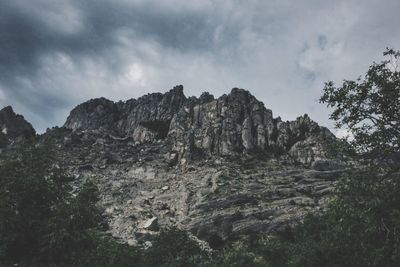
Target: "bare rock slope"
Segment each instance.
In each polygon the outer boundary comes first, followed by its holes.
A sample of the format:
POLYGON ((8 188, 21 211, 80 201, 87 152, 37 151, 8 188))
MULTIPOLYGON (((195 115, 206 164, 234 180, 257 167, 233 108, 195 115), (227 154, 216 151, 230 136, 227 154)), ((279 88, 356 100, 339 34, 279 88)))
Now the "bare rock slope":
POLYGON ((75 178, 73 184, 76 191, 85 180, 95 180, 101 192, 100 204, 104 209, 104 215, 110 226, 109 230, 114 236, 131 245, 150 240, 164 227, 173 225, 189 231, 199 238, 208 242, 213 247, 219 247, 227 241, 252 233, 281 231, 296 224, 308 214, 323 209, 330 196, 336 181, 345 171, 345 166, 329 148, 330 143, 335 142, 335 138, 329 130, 320 126, 305 115, 289 122, 273 117, 272 112, 246 90, 234 88, 229 94, 217 98, 205 92, 198 98, 185 96, 181 85, 164 94, 156 93, 123 102, 113 102, 103 98, 93 99, 77 106, 71 113, 63 127, 49 130, 39 138, 54 147, 55 155, 75 178))

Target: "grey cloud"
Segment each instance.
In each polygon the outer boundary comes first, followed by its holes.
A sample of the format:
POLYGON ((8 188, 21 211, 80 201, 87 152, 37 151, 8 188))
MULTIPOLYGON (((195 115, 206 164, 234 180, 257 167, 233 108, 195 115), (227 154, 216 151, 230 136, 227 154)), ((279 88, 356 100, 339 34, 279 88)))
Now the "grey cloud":
MULTIPOLYGON (((115 61, 113 49, 119 44, 115 34, 121 29, 130 30, 132 42, 145 39, 154 40, 165 47, 183 51, 193 50, 197 52, 209 48, 212 44, 212 29, 206 24, 213 23, 200 14, 189 14, 183 13, 172 16, 150 7, 139 8, 112 1, 67 1, 83 14, 84 28, 70 34, 66 34, 56 28, 43 22, 49 14, 45 10, 37 14, 31 14, 28 5, 25 10, 21 6, 21 2, 3 1, 0 8, 0 29, 1 35, 0 64, 1 82, 4 93, 14 101, 38 114, 42 114, 43 118, 50 121, 54 119, 50 110, 71 106, 72 99, 67 99, 63 96, 53 92, 55 88, 39 88, 41 78, 39 71, 42 66, 42 57, 52 53, 61 52, 73 58, 74 62, 79 65, 80 57, 104 58, 103 62, 109 66, 110 72, 120 72, 120 67, 124 65, 123 59, 115 61), (23 83, 21 79, 35 84, 32 87, 23 83)), ((30 1, 29 5, 35 5, 35 1, 30 1)), ((39 3, 46 4, 46 0, 39 3)))
POLYGON ((396 32, 400 19, 397 15, 400 5, 397 0, 387 0, 384 4, 373 1, 363 1, 362 5, 357 1, 264 1, 260 0, 242 1, 231 0, 219 1, 206 0, 200 1, 112 0, 2 0, 0 4, 0 105, 10 104, 32 121, 39 131, 47 127, 63 123, 69 109, 80 102, 92 97, 106 96, 115 100, 139 96, 147 92, 165 90, 177 84, 184 84, 188 95, 208 90, 216 95, 226 93, 232 87, 243 87, 250 90, 278 115, 286 119, 291 119, 306 112, 323 124, 330 126, 326 109, 316 104, 325 80, 351 79, 363 73, 371 62, 381 58, 381 53, 386 46, 400 47, 400 36, 396 32))

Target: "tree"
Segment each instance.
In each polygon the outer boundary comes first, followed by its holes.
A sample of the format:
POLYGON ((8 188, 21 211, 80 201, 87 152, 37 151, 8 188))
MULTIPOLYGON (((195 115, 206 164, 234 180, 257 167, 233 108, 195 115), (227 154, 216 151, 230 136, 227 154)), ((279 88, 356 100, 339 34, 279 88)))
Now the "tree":
POLYGON ((208 253, 202 250, 197 242, 190 238, 188 233, 175 227, 172 227, 168 229, 163 229, 158 237, 154 240, 152 245, 144 254, 144 266, 199 266, 201 262, 208 260, 208 253))
POLYGON ((400 51, 396 51, 392 49, 387 49, 383 54, 387 59, 379 63, 374 63, 370 66, 363 80, 360 76, 356 81, 349 80, 345 80, 341 87, 336 87, 332 81, 325 83, 324 92, 320 100, 321 103, 325 103, 329 107, 333 108, 330 118, 335 121, 337 127, 345 127, 350 130, 354 138, 351 143, 358 153, 372 157, 379 155, 386 155, 400 151, 400 73, 398 67, 398 62, 400 59, 400 51))
MULTIPOLYGON (((383 161, 366 161, 367 164, 360 164, 341 179, 337 185, 337 194, 329 206, 327 211, 320 219, 319 230, 312 235, 312 231, 306 231, 304 236, 308 236, 322 248, 326 251, 321 259, 325 262, 323 266, 397 266, 400 259, 400 199, 399 195, 400 185, 400 174, 398 164, 381 164, 383 161)), ((398 62, 400 58, 400 51, 388 49, 382 54, 389 59, 371 65, 362 81, 360 77, 355 81, 345 81, 341 87, 335 87, 333 82, 326 82, 320 101, 333 108, 331 119, 335 120, 337 127, 347 127, 353 135, 352 146, 363 158, 375 159, 384 157, 400 151, 400 73, 398 69, 398 62)), ((307 261, 307 266, 318 266, 315 262, 318 256, 308 256, 304 257, 300 255, 299 259, 307 261)), ((301 240, 311 240, 306 237, 301 240)))
POLYGON ((56 163, 51 157, 48 149, 44 146, 35 144, 20 148, 14 153, 7 151, 7 158, 0 162, 0 264, 23 263, 30 265, 56 264, 61 263, 71 265, 71 260, 88 249, 96 247, 95 240, 92 236, 90 230, 97 227, 101 219, 99 211, 96 206, 98 195, 96 186, 89 182, 85 183, 76 197, 72 195, 69 183, 71 179, 56 163))
POLYGON ((381 267, 398 266, 400 259, 400 197, 398 193, 400 189, 399 173, 379 169, 375 166, 360 170, 355 168, 338 184, 337 195, 333 198, 326 211, 321 216, 310 216, 296 231, 289 262, 291 262, 291 266, 350 266, 355 267, 372 266, 381 267))
POLYGON ((58 203, 67 197, 66 193, 68 189, 68 177, 61 173, 61 169, 51 165, 49 154, 43 147, 38 147, 30 146, 23 149, 19 149, 13 156, 0 164, 0 240, 2 241, 0 245, 0 259, 5 260, 18 260, 22 255, 27 258, 39 255, 44 245, 45 227, 47 220, 51 215, 53 207, 58 203))

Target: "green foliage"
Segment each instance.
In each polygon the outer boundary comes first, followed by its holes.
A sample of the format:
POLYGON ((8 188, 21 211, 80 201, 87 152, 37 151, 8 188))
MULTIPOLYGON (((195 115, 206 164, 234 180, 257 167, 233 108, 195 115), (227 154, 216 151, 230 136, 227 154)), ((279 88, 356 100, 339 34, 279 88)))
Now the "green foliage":
MULTIPOLYGON (((331 264, 335 263, 339 266, 397 266, 400 259, 400 194, 400 179, 399 166, 395 164, 381 164, 377 161, 368 161, 365 166, 353 170, 346 178, 339 182, 337 189, 337 196, 330 205, 328 210, 321 219, 321 224, 326 228, 319 231, 319 238, 316 242, 324 247, 332 255, 325 260, 331 264)), ((350 81, 344 81, 342 87, 336 88, 331 81, 326 83, 321 101, 334 109, 330 117, 337 122, 338 127, 346 126, 352 133, 355 139, 351 143, 358 153, 371 159, 381 158, 396 152, 400 152, 400 73, 398 69, 398 62, 400 58, 400 51, 388 49, 384 54, 388 59, 378 64, 374 63, 369 69, 364 80, 350 81)))
POLYGON ((335 120, 337 127, 345 127, 349 129, 354 136, 352 143, 358 152, 369 154, 374 157, 378 154, 386 154, 400 151, 400 74, 397 64, 400 57, 400 51, 395 51, 392 49, 388 49, 383 55, 389 59, 378 63, 374 63, 369 69, 363 80, 359 78, 355 81, 349 80, 345 80, 341 87, 336 87, 332 81, 325 84, 324 93, 319 102, 325 103, 332 108, 331 119, 335 120))
POLYGON ((7 263, 23 263, 38 264, 67 262, 80 252, 79 248, 85 248, 91 241, 89 230, 96 228, 101 220, 100 214, 95 205, 98 199, 96 187, 91 182, 86 183, 76 197, 71 194, 70 179, 52 159, 49 152, 45 146, 31 146, 21 148, 13 154, 9 154, 9 158, 0 164, 0 262, 7 263))
POLYGON ((355 170, 343 181, 339 185, 338 192, 338 196, 330 206, 330 210, 325 216, 325 220, 329 227, 329 231, 326 235, 330 244, 332 244, 331 249, 335 250, 340 256, 336 257, 342 260, 341 264, 347 263, 350 266, 396 266, 400 259, 400 196, 398 193, 400 189, 400 174, 395 170, 380 170, 375 166, 361 170, 355 170))
POLYGON ((255 253, 245 244, 241 243, 237 243, 231 248, 216 252, 213 258, 210 262, 205 263, 201 266, 208 267, 214 266, 227 267, 258 267, 267 266, 265 260, 262 256, 255 253))
POLYGON ((200 264, 208 259, 208 254, 200 248, 196 241, 192 240, 185 231, 180 230, 176 228, 170 228, 170 229, 161 231, 160 236, 154 241, 152 246, 145 253, 145 262, 144 266, 183 266, 199 266, 200 264))
POLYGON ((97 187, 91 182, 86 182, 79 193, 76 197, 71 197, 66 201, 60 202, 54 208, 52 215, 48 221, 48 237, 50 253, 49 254, 49 261, 63 263, 67 262, 71 259, 78 258, 82 250, 76 248, 82 248, 87 249, 96 247, 91 230, 96 229, 101 221, 100 213, 96 206, 98 199, 98 194, 97 187))
POLYGON ((59 266, 63 266, 62 264, 66 266, 70 266, 95 267, 107 267, 111 266, 116 267, 123 267, 130 266, 134 267, 139 266, 144 266, 142 262, 143 260, 143 256, 138 249, 132 248, 125 244, 121 244, 115 241, 115 239, 109 236, 99 233, 93 232, 90 237, 90 243, 88 247, 84 247, 80 254, 75 257, 72 265, 71 263, 65 264, 66 263, 59 264, 59 266))
POLYGON ((48 241, 46 237, 48 220, 53 212, 54 207, 60 202, 64 201, 67 196, 66 192, 67 188, 68 177, 64 175, 60 169, 50 164, 50 158, 45 148, 39 147, 38 149, 32 146, 25 149, 22 149, 8 161, 0 165, 0 238, 2 241, 0 245, 0 259, 5 259, 15 261, 23 255, 28 258, 37 256, 44 250, 48 249, 48 241))
MULTIPOLYGON (((289 263, 293 266, 397 266, 400 259, 400 197, 398 193, 400 189, 400 175, 398 166, 389 164, 379 165, 379 161, 367 161, 366 164, 354 169, 343 179, 337 184, 337 194, 322 216, 309 218, 303 225, 296 230, 296 234, 291 246, 293 252, 289 263)), ((335 120, 338 127, 344 126, 350 130, 354 137, 350 143, 358 154, 373 159, 384 157, 395 152, 399 152, 400 138, 400 74, 397 68, 397 62, 400 57, 400 53, 389 48, 383 55, 391 59, 371 66, 363 80, 351 81, 344 81, 343 85, 337 89, 332 82, 326 83, 321 101, 334 109, 330 117, 335 120)))

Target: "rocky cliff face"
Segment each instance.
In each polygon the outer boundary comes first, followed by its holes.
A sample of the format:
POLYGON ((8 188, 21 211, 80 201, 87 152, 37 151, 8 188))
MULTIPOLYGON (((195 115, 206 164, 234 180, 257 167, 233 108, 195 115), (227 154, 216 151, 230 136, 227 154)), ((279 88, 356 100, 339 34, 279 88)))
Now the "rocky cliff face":
POLYGON ((64 126, 73 130, 99 130, 104 132, 113 133, 120 136, 126 136, 133 137, 138 141, 144 142, 147 141, 154 141, 154 139, 142 139, 143 136, 154 134, 159 138, 163 138, 166 136, 170 122, 186 100, 184 95, 182 86, 178 86, 165 94, 155 93, 146 95, 137 99, 132 99, 125 102, 119 102, 115 103, 104 98, 93 99, 78 106, 72 111, 64 126))
POLYGON ((0 110, 0 148, 4 147, 3 148, 12 143, 17 142, 34 137, 36 133, 31 124, 26 121, 23 116, 15 114, 12 107, 8 106, 0 110))
POLYGON ((80 185, 88 179, 96 181, 101 193, 100 206, 104 207, 104 215, 110 226, 109 231, 123 242, 133 245, 150 240, 164 227, 173 225, 189 231, 215 248, 228 241, 252 233, 280 231, 298 223, 306 215, 323 209, 334 187, 336 181, 345 171, 345 163, 331 157, 326 144, 336 139, 326 128, 318 126, 306 114, 289 123, 273 117, 272 112, 247 91, 235 88, 227 95, 216 98, 205 92, 198 98, 185 96, 181 85, 164 94, 150 94, 140 98, 116 103, 103 98, 90 100, 76 107, 71 113, 63 127, 49 130, 38 138, 39 142, 46 142, 54 150, 54 155, 74 178, 74 190, 79 190, 80 185))
POLYGON ((304 163, 309 163, 327 156, 322 145, 327 140, 335 138, 326 128, 320 126, 305 115, 292 122, 285 122, 278 118, 274 118, 271 110, 265 108, 263 103, 259 101, 246 90, 234 88, 229 95, 224 95, 216 99, 208 93, 203 93, 200 98, 186 98, 183 93, 183 86, 178 86, 165 94, 150 94, 140 98, 116 103, 103 98, 91 100, 80 105, 72 111, 64 126, 75 131, 90 130, 97 130, 114 134, 120 137, 128 137, 139 143, 147 143, 166 138, 170 139, 174 145, 170 154, 171 159, 183 162, 206 155, 236 155, 251 152, 284 153, 290 155, 294 160, 304 163))

